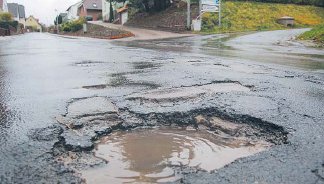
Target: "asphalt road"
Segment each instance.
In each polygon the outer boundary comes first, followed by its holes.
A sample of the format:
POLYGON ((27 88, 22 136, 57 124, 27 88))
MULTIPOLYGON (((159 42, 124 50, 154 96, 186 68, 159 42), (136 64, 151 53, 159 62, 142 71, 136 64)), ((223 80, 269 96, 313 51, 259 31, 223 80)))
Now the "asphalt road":
POLYGON ((324 183, 324 50, 307 48, 297 42, 291 41, 291 37, 306 30, 290 30, 286 31, 265 32, 246 35, 235 35, 230 39, 224 36, 199 36, 188 38, 148 41, 120 42, 83 38, 79 39, 65 38, 47 34, 32 33, 0 40, 0 146, 0 183, 78 183, 83 182, 76 174, 53 159, 53 147, 62 131, 55 117, 66 113, 67 104, 74 99, 93 97, 107 97, 120 109, 126 108, 135 113, 143 114, 152 113, 188 112, 199 109, 216 108, 220 113, 242 116, 246 115, 260 119, 262 123, 271 123, 281 126, 289 132, 288 143, 274 146, 269 150, 250 157, 241 159, 213 173, 200 172, 196 173, 187 173, 182 181, 186 183, 324 183), (226 92, 174 101, 160 102, 139 102, 135 100, 128 100, 129 96, 143 93, 155 89, 161 90, 173 88, 196 86, 214 83, 224 83, 228 81, 252 88, 247 92, 226 92))

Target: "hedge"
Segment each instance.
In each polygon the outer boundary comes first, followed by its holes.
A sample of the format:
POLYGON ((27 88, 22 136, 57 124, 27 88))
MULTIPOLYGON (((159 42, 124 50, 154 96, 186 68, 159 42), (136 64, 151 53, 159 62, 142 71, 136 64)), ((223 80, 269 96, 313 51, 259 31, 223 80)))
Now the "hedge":
POLYGON ((65 23, 61 25, 61 30, 65 32, 76 32, 82 29, 83 28, 83 24, 87 22, 85 20, 84 18, 80 18, 80 19, 68 22, 65 23))
POLYGON ((9 29, 9 26, 11 26, 17 29, 18 25, 18 22, 16 21, 0 21, 0 28, 7 29, 9 29))

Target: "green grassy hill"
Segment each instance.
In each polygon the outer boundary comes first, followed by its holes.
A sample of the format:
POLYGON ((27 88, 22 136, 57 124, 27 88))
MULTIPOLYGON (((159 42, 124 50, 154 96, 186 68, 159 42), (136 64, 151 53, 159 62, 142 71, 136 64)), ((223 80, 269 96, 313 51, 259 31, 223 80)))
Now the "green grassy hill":
POLYGON ((208 13, 203 16, 203 25, 202 30, 208 33, 231 32, 238 32, 245 31, 285 29, 286 27, 281 25, 277 23, 277 19, 283 16, 290 16, 295 18, 295 28, 304 27, 312 27, 324 23, 324 8, 312 6, 307 6, 287 4, 260 3, 256 2, 233 2, 229 1, 223 3, 222 10, 222 26, 220 29, 217 24, 218 22, 218 15, 215 13, 208 13))

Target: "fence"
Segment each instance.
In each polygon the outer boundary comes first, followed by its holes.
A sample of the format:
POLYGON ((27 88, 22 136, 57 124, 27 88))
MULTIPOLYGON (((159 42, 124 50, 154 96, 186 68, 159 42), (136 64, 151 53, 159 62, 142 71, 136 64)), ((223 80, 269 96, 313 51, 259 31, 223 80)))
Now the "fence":
POLYGON ((18 22, 16 21, 10 21, 8 22, 0 21, 0 36, 9 36, 14 34, 18 34, 17 33, 18 22))
POLYGON ((15 27, 8 25, 7 28, 0 28, 0 36, 8 36, 18 34, 17 29, 15 27))
POLYGON ((15 34, 17 34, 17 29, 14 27, 10 25, 9 24, 9 28, 10 34, 9 32, 10 35, 15 34))
POLYGON ((0 28, 0 36, 10 36, 10 30, 6 29, 0 28))

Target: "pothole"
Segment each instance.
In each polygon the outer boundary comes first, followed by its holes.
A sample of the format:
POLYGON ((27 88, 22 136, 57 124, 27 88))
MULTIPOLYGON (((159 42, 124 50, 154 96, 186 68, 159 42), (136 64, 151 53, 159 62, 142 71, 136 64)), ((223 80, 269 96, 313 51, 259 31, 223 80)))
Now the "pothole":
POLYGON ((270 146, 287 142, 287 133, 283 127, 274 124, 248 115, 229 114, 216 108, 197 109, 186 112, 154 113, 144 114, 133 112, 125 108, 119 108, 106 97, 91 97, 74 100, 68 104, 66 114, 56 117, 57 121, 64 126, 63 132, 59 132, 58 141, 54 146, 53 150, 56 160, 86 178, 88 183, 149 183, 170 182, 180 180, 183 174, 200 171, 211 171, 216 170, 240 158, 252 155, 266 149, 270 146), (157 129, 146 129, 149 127, 161 127, 157 129))
POLYGON ((223 83, 215 83, 203 85, 184 87, 175 88, 169 89, 162 89, 152 90, 148 92, 139 94, 135 94, 128 96, 128 100, 137 99, 147 100, 160 101, 165 101, 179 99, 184 99, 193 98, 197 97, 201 95, 205 95, 218 93, 233 92, 246 92, 250 90, 249 88, 242 85, 238 83, 232 82, 225 82, 223 83))
POLYGON ((151 89, 157 88, 160 87, 158 84, 148 81, 134 81, 129 79, 125 76, 124 75, 120 75, 114 74, 110 80, 108 84, 108 86, 117 87, 145 87, 151 89))
POLYGON ((105 89, 107 86, 107 84, 99 84, 97 85, 92 85, 86 86, 82 86, 82 88, 87 89, 105 89))
POLYGON ((160 63, 146 62, 132 62, 134 69, 140 70, 145 69, 155 69, 161 66, 161 64, 160 63))
POLYGON ((94 154, 97 157, 108 161, 104 166, 89 169, 81 172, 87 183, 154 183, 173 182, 182 178, 181 169, 188 168, 193 168, 197 170, 212 171, 223 167, 239 158, 250 156, 266 149, 270 144, 263 141, 252 141, 244 138, 224 137, 206 130, 198 130, 181 128, 161 128, 157 129, 141 129, 114 133, 99 140, 95 147, 94 154))
POLYGON ((89 98, 79 99, 74 101, 68 105, 67 116, 72 117, 78 117, 90 115, 97 115, 109 113, 113 112, 117 112, 117 109, 114 104, 110 102, 107 98, 103 97, 93 97, 89 98))
POLYGON ((101 61, 97 61, 85 60, 86 61, 76 62, 75 65, 77 66, 86 67, 90 67, 95 66, 99 64, 103 64, 105 62, 101 61))

